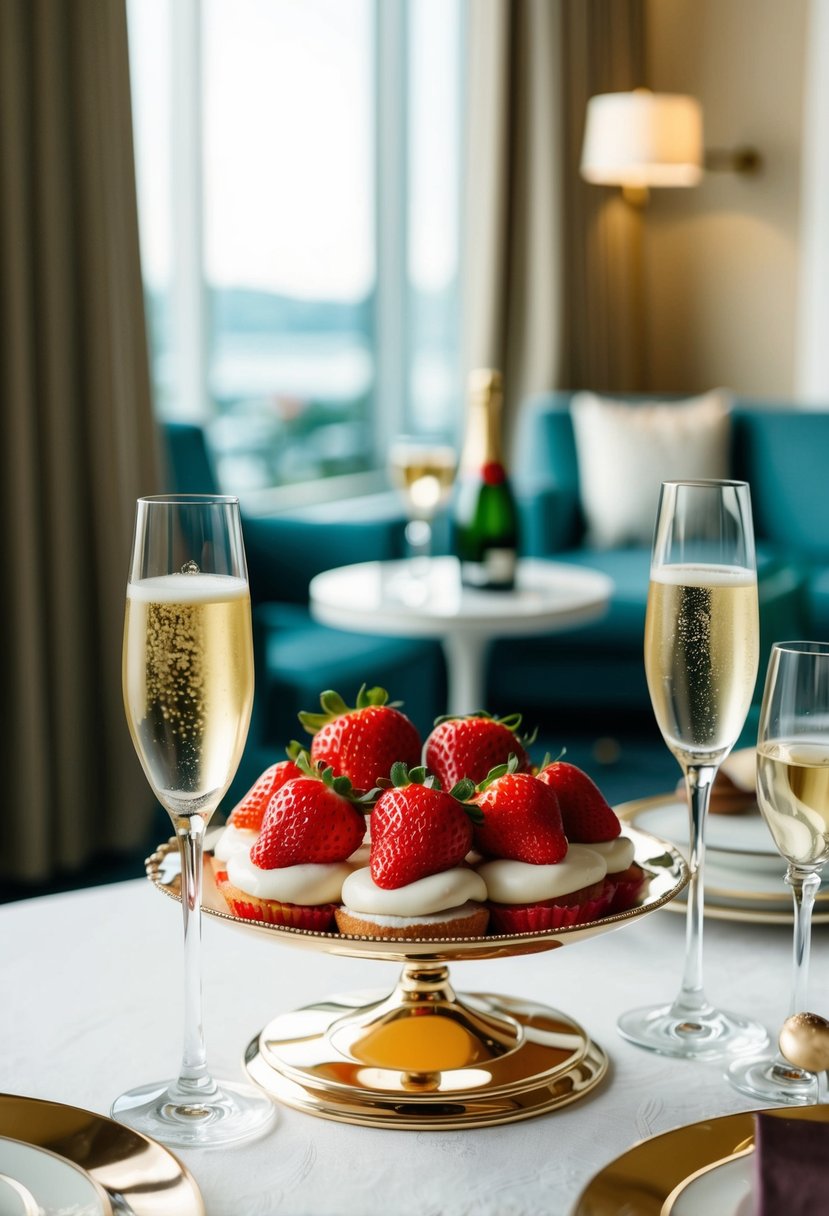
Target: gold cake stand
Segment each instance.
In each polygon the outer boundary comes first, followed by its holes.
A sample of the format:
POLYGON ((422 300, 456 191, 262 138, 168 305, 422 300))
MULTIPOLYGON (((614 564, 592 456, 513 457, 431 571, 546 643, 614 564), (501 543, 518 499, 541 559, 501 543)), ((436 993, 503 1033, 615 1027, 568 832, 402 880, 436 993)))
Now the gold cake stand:
MULTIPOLYGON (((359 958, 375 958, 403 964, 401 976, 393 992, 364 991, 340 995, 273 1018, 248 1046, 243 1058, 249 1076, 272 1097, 311 1114, 355 1124, 406 1129, 470 1128, 524 1119, 576 1101, 600 1083, 608 1068, 607 1056, 580 1025, 565 1014, 527 1000, 488 993, 456 995, 449 981, 449 962, 532 954, 560 948, 626 925, 672 901, 689 881, 687 865, 675 846, 639 830, 625 828, 635 845, 636 859, 652 877, 639 907, 575 927, 545 932, 456 939, 397 941, 287 928, 233 917, 216 888, 209 865, 205 870, 203 911, 245 932, 264 934, 281 943, 359 958)), ((166 895, 180 900, 177 844, 174 837, 146 860, 148 878, 166 895)))

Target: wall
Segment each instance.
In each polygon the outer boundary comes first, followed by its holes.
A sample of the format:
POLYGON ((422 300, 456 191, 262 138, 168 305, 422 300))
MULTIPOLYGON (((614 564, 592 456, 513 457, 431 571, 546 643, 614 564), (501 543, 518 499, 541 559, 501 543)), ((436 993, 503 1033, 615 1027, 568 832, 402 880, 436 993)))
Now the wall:
POLYGON ((644 266, 648 324, 646 377, 651 390, 693 392, 722 384, 743 395, 787 398, 794 393, 799 257, 801 143, 809 0, 648 0, 648 82, 655 91, 686 92, 698 97, 703 107, 706 146, 713 149, 755 144, 763 154, 763 168, 754 176, 710 172, 696 189, 653 191, 645 221, 644 266))

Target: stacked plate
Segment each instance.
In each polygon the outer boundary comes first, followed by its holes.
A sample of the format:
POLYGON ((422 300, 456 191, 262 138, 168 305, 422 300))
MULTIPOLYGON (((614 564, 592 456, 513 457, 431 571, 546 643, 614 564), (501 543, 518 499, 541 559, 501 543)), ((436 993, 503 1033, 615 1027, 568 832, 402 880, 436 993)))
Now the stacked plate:
MULTIPOLYGON (((792 920, 792 896, 785 882, 786 863, 774 847, 771 836, 756 804, 748 798, 745 808, 736 813, 709 813, 705 830, 705 914, 711 918, 769 923, 786 923, 792 920)), ((689 817, 687 803, 680 790, 668 794, 626 803, 616 808, 620 818, 676 845, 687 858, 689 851, 689 817)), ((729 776, 744 787, 753 779, 754 749, 746 749, 732 755, 726 763, 729 776)), ((829 890, 828 886, 818 893, 813 920, 817 923, 829 921, 829 890)), ((668 905, 669 910, 684 912, 683 896, 668 905)))
POLYGON ((122 1125, 97 1114, 74 1107, 26 1097, 0 1094, 0 1216, 115 1216, 200 1216, 204 1216, 204 1207, 195 1182, 184 1166, 164 1147, 122 1125))

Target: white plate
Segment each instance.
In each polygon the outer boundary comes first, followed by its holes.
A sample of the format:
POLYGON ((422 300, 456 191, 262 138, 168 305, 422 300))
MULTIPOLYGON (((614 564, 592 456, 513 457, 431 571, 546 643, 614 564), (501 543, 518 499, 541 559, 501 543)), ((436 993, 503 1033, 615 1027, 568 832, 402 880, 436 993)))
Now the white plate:
MULTIPOLYGON (((705 914, 712 919, 751 921, 762 923, 792 923, 792 895, 784 882, 786 864, 770 843, 771 838, 761 816, 709 816, 706 826, 705 914), (758 831, 765 834, 767 853, 760 852, 758 831), (742 826, 732 821, 744 817, 742 826), (735 841, 743 847, 732 848, 735 841)), ((672 793, 625 803, 615 808, 622 820, 672 843, 688 858, 688 813, 685 805, 672 793)), ((818 892, 813 920, 817 924, 829 922, 829 881, 818 892)), ((685 913, 685 892, 667 906, 673 912, 685 913)))
MULTIPOLYGON (((45 1149, 19 1141, 0 1137, 0 1173, 17 1182, 33 1196, 39 1206, 36 1210, 44 1216, 112 1216, 112 1208, 104 1191, 85 1171, 71 1162, 45 1149)), ((0 1193, 0 1216, 20 1216, 27 1211, 11 1188, 4 1186, 0 1193)))
POLYGON ((664 1202, 660 1216, 753 1216, 756 1209, 753 1196, 752 1163, 753 1149, 746 1154, 715 1163, 680 1183, 664 1202))
MULTIPOLYGON (((730 865, 736 870, 779 874, 781 866, 785 872, 785 865, 773 845, 769 830, 758 811, 732 815, 708 814, 705 826, 706 858, 722 865, 730 865)), ((689 836, 689 814, 685 803, 674 797, 653 808, 642 812, 636 819, 637 826, 675 842, 687 855, 689 836)))

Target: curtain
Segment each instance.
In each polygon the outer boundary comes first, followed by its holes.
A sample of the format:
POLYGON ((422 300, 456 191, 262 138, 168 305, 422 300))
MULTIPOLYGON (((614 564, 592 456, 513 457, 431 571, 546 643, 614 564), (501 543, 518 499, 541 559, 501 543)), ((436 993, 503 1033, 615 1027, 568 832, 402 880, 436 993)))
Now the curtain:
POLYGON ((0 7, 0 375, 4 591, 2 596, 4 837, 0 876, 22 880, 41 880, 72 871, 99 854, 142 847, 151 829, 155 805, 128 737, 120 689, 120 653, 124 598, 135 498, 158 488, 137 227, 125 8, 123 0, 4 0, 0 7))
POLYGON ((504 370, 507 411, 513 418, 519 402, 529 393, 560 387, 626 391, 645 388, 640 214, 617 193, 584 183, 578 173, 587 98, 596 93, 627 90, 644 83, 644 0, 470 0, 467 9, 468 41, 464 278, 465 324, 464 358, 466 366, 495 366, 504 370))

